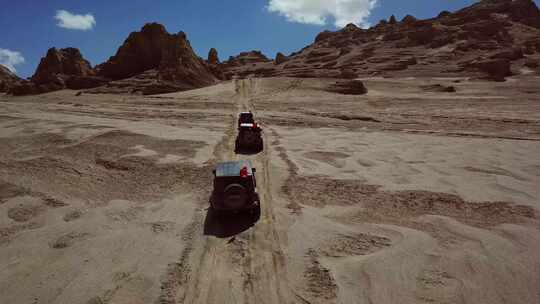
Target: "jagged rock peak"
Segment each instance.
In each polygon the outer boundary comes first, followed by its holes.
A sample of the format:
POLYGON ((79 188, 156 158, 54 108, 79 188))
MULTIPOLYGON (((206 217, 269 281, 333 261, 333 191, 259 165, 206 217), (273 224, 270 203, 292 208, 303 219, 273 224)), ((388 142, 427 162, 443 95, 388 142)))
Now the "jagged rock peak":
POLYGON ((19 77, 8 68, 5 66, 1 64, 0 65, 0 80, 13 79, 19 79, 19 77))
POLYGON ((115 56, 113 56, 106 62, 95 68, 98 70, 99 75, 116 80, 128 78, 142 73, 146 71, 154 69, 159 71, 158 75, 159 79, 180 83, 187 84, 194 87, 211 84, 215 79, 202 60, 193 51, 185 33, 181 31, 176 34, 169 34, 163 25, 156 23, 148 23, 143 26, 139 32, 132 32, 129 36, 119 48, 115 56))
POLYGON ((282 64, 283 63, 287 61, 288 61, 288 57, 283 54, 280 52, 279 51, 276 55, 275 62, 276 65, 282 64))
POLYGON ((229 61, 239 61, 243 63, 262 62, 267 62, 271 61, 269 58, 260 51, 256 50, 251 50, 253 51, 242 52, 238 55, 229 59, 229 61))
POLYGON ((522 23, 533 27, 540 28, 540 10, 533 0, 483 0, 470 6, 458 11, 454 14, 458 17, 472 20, 476 18, 487 19, 491 18, 493 14, 499 14, 507 16, 513 21, 522 23))
POLYGON ((141 29, 140 33, 145 33, 151 35, 155 35, 168 34, 167 30, 166 29, 162 24, 157 23, 153 22, 155 23, 148 23, 144 25, 141 29))
POLYGON ((53 47, 48 50, 46 56, 42 58, 36 70, 35 74, 31 78, 33 82, 39 84, 46 83, 57 80, 57 77, 70 76, 91 76, 95 74, 91 67, 89 62, 85 60, 79 50, 75 48, 69 48, 57 49, 53 47))
POLYGON ((358 27, 358 26, 353 23, 351 23, 347 24, 344 28, 344 30, 353 31, 360 29, 358 27))
POLYGON ((219 64, 220 62, 218 54, 218 52, 215 48, 211 48, 208 55, 208 60, 207 58, 208 63, 215 65, 219 64))
POLYGON ((415 16, 410 15, 406 15, 402 20, 401 22, 405 24, 409 24, 413 23, 417 21, 417 18, 413 17, 415 16))
POLYGON ((0 64, 0 92, 6 92, 12 84, 13 84, 21 79, 11 71, 11 70, 4 66, 0 64))

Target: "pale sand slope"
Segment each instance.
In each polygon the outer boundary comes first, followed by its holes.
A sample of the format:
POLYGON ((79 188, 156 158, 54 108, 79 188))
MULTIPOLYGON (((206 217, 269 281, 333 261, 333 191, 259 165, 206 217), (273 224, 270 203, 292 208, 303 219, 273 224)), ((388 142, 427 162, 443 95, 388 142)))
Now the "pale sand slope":
MULTIPOLYGON (((14 99, 1 103, 0 130, 0 219, 1 303, 154 303, 162 294, 161 283, 169 265, 179 257, 195 232, 194 214, 206 207, 206 194, 195 188, 202 181, 206 184, 210 168, 204 163, 213 158, 214 147, 223 137, 224 120, 231 118, 222 112, 204 109, 206 101, 196 99, 199 118, 187 121, 182 117, 193 116, 192 109, 181 110, 181 104, 193 102, 192 96, 175 100, 154 99, 93 95, 74 97, 74 92, 59 92, 43 96, 14 99)), ((216 96, 207 106, 220 102, 229 103, 235 91, 218 86, 204 92, 201 96, 213 90, 216 96)))
POLYGON ((239 80, 199 90, 149 97, 76 94, 70 90, 33 97, 12 98, 0 96, 0 283, 0 302, 27 303, 540 303, 540 226, 538 221, 540 172, 540 90, 537 79, 513 79, 502 84, 451 79, 367 79, 368 96, 341 96, 323 90, 332 80, 275 78, 239 80), (263 203, 261 217, 252 228, 252 219, 241 216, 217 219, 205 210, 211 189, 211 169, 217 160, 251 158, 258 169, 258 189, 263 203), (258 155, 242 156, 233 153, 237 112, 251 108, 263 123, 266 150, 258 155), (457 93, 426 92, 421 86, 439 83, 456 87, 457 93))
MULTIPOLYGON (((537 211, 539 207, 540 155, 538 104, 538 84, 524 81, 514 88, 512 82, 492 85, 463 81, 458 84, 442 80, 372 80, 365 82, 374 89, 367 96, 339 98, 317 90, 321 84, 311 80, 298 81, 267 98, 256 96, 254 106, 270 126, 273 150, 271 162, 290 174, 281 192, 281 205, 290 207, 292 214, 283 212, 280 223, 286 232, 289 277, 298 296, 312 303, 534 303, 539 302, 540 260, 537 254, 540 244, 537 211), (419 93, 418 84, 440 83, 456 85, 458 94, 419 93), (456 134, 451 137, 410 134, 414 133, 456 134), (505 140, 505 136, 522 140, 505 140), (379 185, 378 189, 367 185, 379 185)), ((262 80, 260 86, 276 86, 276 82, 262 80)))
POLYGON ((468 139, 374 132, 356 134, 349 131, 273 128, 280 137, 280 147, 286 149, 289 158, 298 168, 297 175, 314 177, 292 184, 293 199, 308 201, 314 206, 304 206, 299 215, 291 216, 286 220, 291 261, 288 269, 298 269, 291 274, 299 281, 305 281, 301 270, 313 262, 307 252, 316 252, 322 266, 330 271, 330 277, 317 283, 336 289, 322 294, 308 290, 306 294, 316 297, 328 297, 339 303, 405 303, 431 302, 534 303, 538 300, 537 287, 540 282, 540 259, 536 253, 540 248, 539 228, 536 221, 516 224, 513 214, 516 210, 501 211, 493 204, 484 206, 484 210, 475 210, 451 197, 438 208, 431 208, 418 196, 406 196, 388 206, 384 201, 391 197, 373 198, 361 196, 363 191, 355 188, 359 184, 380 185, 390 196, 397 190, 423 190, 456 194, 470 202, 501 201, 516 203, 538 208, 540 176, 537 154, 540 149, 540 142, 511 142, 489 139, 468 139), (295 194, 294 187, 301 187, 302 194, 295 194), (468 226, 461 221, 472 221, 468 226), (322 203, 318 198, 327 197, 322 203), (344 180, 343 184, 332 180, 344 180), (379 203, 385 207, 378 210, 379 203), (362 214, 367 205, 369 210, 362 214))

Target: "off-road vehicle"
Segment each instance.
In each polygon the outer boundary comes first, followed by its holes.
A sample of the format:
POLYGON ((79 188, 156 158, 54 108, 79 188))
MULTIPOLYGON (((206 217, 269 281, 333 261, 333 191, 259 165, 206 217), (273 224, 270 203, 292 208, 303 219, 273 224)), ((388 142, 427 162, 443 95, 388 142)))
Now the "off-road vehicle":
POLYGON ((259 152, 263 150, 263 139, 261 134, 262 130, 256 123, 241 123, 238 129, 238 135, 235 142, 235 152, 239 153, 246 152, 259 152))
POLYGON ((242 127, 241 126, 241 124, 252 123, 250 124, 255 124, 255 122, 253 114, 250 110, 249 112, 242 112, 239 114, 238 123, 238 128, 242 127))
POLYGON ((243 211, 260 212, 260 203, 259 196, 256 191, 256 179, 255 174, 256 170, 252 165, 250 160, 235 161, 219 163, 214 171, 214 188, 210 199, 210 203, 213 210, 223 212, 223 211, 238 212, 243 211))

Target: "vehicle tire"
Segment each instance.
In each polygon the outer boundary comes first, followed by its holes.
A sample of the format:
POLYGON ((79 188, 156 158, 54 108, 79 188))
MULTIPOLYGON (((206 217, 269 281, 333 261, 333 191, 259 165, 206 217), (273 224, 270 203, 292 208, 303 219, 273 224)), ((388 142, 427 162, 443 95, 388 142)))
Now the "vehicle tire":
POLYGON ((260 201, 260 197, 258 193, 254 193, 253 196, 253 202, 258 202, 258 204, 259 206, 261 202, 260 201))
POLYGON ((253 217, 254 221, 258 221, 260 219, 261 213, 261 206, 259 205, 254 208, 250 210, 250 215, 253 217))
POLYGON ((250 214, 254 216, 255 218, 259 219, 261 214, 261 204, 260 199, 258 193, 255 193, 253 198, 253 202, 258 202, 257 206, 250 210, 250 214))
POLYGON ((239 209, 245 206, 248 196, 247 191, 245 187, 239 184, 229 184, 224 190, 223 199, 223 203, 225 207, 232 210, 239 209))

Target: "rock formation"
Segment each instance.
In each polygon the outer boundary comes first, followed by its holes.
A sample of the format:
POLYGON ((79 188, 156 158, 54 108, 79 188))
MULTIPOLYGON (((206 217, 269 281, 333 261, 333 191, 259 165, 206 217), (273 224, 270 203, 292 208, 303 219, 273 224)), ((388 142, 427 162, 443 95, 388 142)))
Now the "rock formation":
POLYGON ((279 65, 286 62, 287 60, 288 62, 288 60, 287 56, 286 56, 280 52, 279 52, 276 54, 275 61, 274 61, 276 65, 279 65))
POLYGON ((272 66, 274 65, 273 60, 271 60, 260 51, 252 50, 253 51, 243 52, 235 56, 231 56, 228 60, 224 62, 220 65, 224 71, 226 79, 231 79, 233 75, 240 77, 244 77, 250 75, 259 77, 263 77, 270 76, 267 71, 273 71, 272 67, 266 67, 262 69, 257 68, 260 66, 268 64, 272 66), (245 67, 249 67, 247 73, 243 73, 245 67))
POLYGON ((207 58, 208 63, 212 65, 216 65, 220 63, 219 56, 218 57, 218 52, 215 48, 211 48, 208 55, 208 60, 207 58))
POLYGON ((512 75, 510 62, 508 59, 500 58, 495 59, 481 60, 476 60, 465 65, 465 68, 474 70, 475 69, 487 74, 484 78, 496 81, 504 81, 506 77, 512 75))
POLYGON ((79 50, 75 48, 66 48, 62 49, 50 48, 47 52, 46 56, 42 58, 34 74, 30 80, 26 80, 20 81, 9 89, 9 93, 16 95, 39 94, 67 88, 72 89, 78 89, 101 85, 107 82, 107 80, 97 77, 89 62, 85 60, 79 50))
POLYGON ((288 56, 278 53, 273 61, 259 51, 243 52, 221 63, 216 49, 210 49, 207 60, 200 59, 192 49, 185 33, 169 34, 162 25, 155 23, 145 24, 140 31, 131 33, 113 57, 93 69, 76 48, 50 49, 29 81, 17 79, 6 81, 8 72, 0 71, 0 90, 15 94, 32 94, 67 88, 76 89, 88 89, 92 92, 154 94, 199 88, 213 84, 219 79, 223 80, 238 77, 270 77, 274 76, 339 78, 346 79, 374 76, 393 77, 468 77, 504 81, 506 77, 520 73, 537 73, 540 60, 540 11, 533 0, 483 0, 455 12, 442 12, 436 17, 424 21, 408 15, 398 23, 394 15, 367 30, 350 23, 339 31, 325 31, 317 35, 313 43, 288 56))
POLYGON ((457 91, 456 90, 454 86, 446 86, 439 84, 435 84, 433 85, 427 85, 421 86, 421 88, 423 91, 430 92, 449 93, 453 93, 457 91))
POLYGON ((198 57, 193 51, 185 33, 169 34, 162 24, 150 23, 143 26, 140 32, 132 32, 118 50, 115 56, 111 57, 108 61, 96 67, 98 75, 115 80, 130 78, 149 70, 157 69, 157 74, 147 81, 154 87, 176 87, 180 89, 186 89, 202 87, 215 83, 216 79, 203 60, 198 57), (166 84, 155 85, 154 82, 166 82, 166 84))
POLYGON ((224 61, 224 65, 230 66, 241 65, 270 62, 272 61, 261 52, 256 50, 251 50, 253 51, 243 52, 236 56, 229 58, 229 60, 225 62, 224 61))
POLYGON ((218 52, 215 48, 211 48, 208 54, 207 63, 207 67, 210 71, 217 79, 224 80, 225 78, 222 67, 220 66, 220 62, 218 54, 218 52))
POLYGON ((51 83, 51 82, 64 81, 70 76, 93 76, 94 73, 89 62, 85 60, 79 50, 75 48, 66 48, 58 50, 55 48, 50 48, 47 52, 46 56, 42 58, 34 74, 31 79, 34 83, 39 85, 51 83))
POLYGON ((0 93, 3 92, 7 92, 10 86, 20 81, 21 79, 10 70, 6 67, 0 64, 0 93))
POLYGON ((362 95, 367 93, 368 91, 366 87, 364 85, 362 81, 356 80, 350 80, 348 81, 339 81, 335 83, 325 90, 327 90, 327 91, 341 94, 350 95, 362 95))
POLYGON ((108 61, 97 66, 96 69, 99 75, 116 80, 132 77, 145 71, 159 67, 162 57, 163 49, 168 40, 169 35, 161 24, 151 23, 143 26, 140 32, 132 32, 119 48, 114 56, 110 57, 108 61))
POLYGON ((227 77, 245 77, 251 75, 266 77, 277 76, 304 77, 330 77, 343 78, 342 73, 345 69, 358 77, 367 77, 375 75, 387 76, 448 77, 466 76, 500 81, 524 67, 535 66, 527 63, 540 61, 540 11, 532 0, 483 0, 456 12, 442 12, 435 18, 419 20, 409 14, 399 22, 391 17, 389 21, 383 20, 377 25, 368 29, 362 29, 350 24, 335 32, 325 31, 316 36, 315 41, 301 50, 290 55, 286 63, 268 62, 255 56, 250 52, 233 58, 221 65, 227 77))
POLYGON ((406 15, 402 20, 401 23, 406 24, 414 24, 417 20, 414 16, 410 15, 406 15))
POLYGON ((36 94, 63 89, 88 89, 108 85, 104 88, 93 90, 102 92, 141 93, 148 92, 161 93, 192 89, 210 85, 216 82, 217 71, 212 70, 205 61, 196 56, 183 32, 176 34, 169 34, 161 24, 151 23, 143 26, 140 32, 132 32, 112 58, 92 69, 89 62, 85 60, 77 49, 73 48, 59 49, 51 48, 42 60, 30 81, 21 81, 15 86, 10 89, 10 93, 15 95, 36 94))

